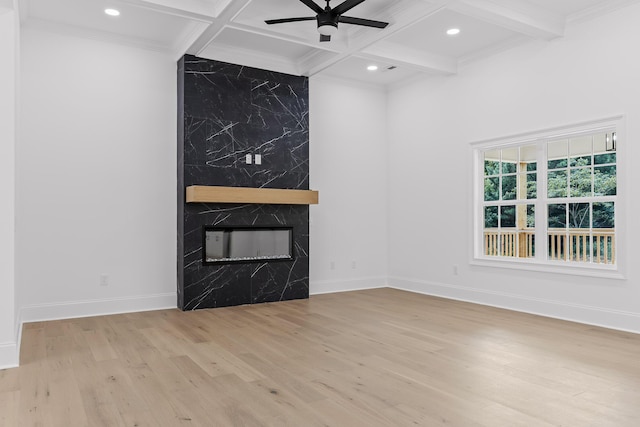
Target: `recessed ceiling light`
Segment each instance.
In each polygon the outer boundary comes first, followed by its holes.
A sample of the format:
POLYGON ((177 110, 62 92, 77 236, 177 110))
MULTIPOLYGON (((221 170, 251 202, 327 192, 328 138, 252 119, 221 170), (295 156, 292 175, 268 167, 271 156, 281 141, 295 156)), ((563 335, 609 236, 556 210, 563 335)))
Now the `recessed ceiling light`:
POLYGON ((108 8, 104 10, 104 13, 110 16, 118 16, 120 15, 120 11, 116 9, 108 8))
POLYGON ((367 68, 367 70, 371 71, 375 71, 379 68, 378 67, 377 65, 369 65, 367 68))
POLYGON ((450 28, 452 29, 448 29, 446 32, 447 35, 452 36, 458 35, 460 33, 460 29, 456 28, 450 28))

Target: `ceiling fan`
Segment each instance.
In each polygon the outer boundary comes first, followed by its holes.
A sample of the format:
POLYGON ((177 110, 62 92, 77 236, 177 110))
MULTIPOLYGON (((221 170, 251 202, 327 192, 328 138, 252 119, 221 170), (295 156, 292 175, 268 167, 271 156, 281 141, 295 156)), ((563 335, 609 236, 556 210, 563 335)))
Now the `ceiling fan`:
POLYGON ((338 27, 338 23, 344 23, 357 25, 376 28, 384 28, 389 24, 386 22, 343 16, 343 14, 366 0, 346 0, 337 6, 331 8, 329 4, 331 0, 324 0, 327 4, 324 9, 318 5, 312 0, 299 0, 315 12, 317 16, 311 17, 300 17, 279 19, 265 20, 266 25, 303 21, 316 20, 321 42, 327 42, 331 40, 331 36, 337 32, 338 27))

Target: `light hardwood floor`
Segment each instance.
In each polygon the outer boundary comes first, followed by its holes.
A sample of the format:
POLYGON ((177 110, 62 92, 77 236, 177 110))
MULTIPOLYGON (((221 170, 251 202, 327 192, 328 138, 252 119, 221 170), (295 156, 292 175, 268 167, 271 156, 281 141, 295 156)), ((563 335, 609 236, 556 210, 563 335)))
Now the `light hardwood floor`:
POLYGON ((20 368, 0 371, 0 425, 5 426, 379 426, 569 426, 640 426, 640 335, 621 332, 388 289, 314 296, 307 300, 189 312, 170 310, 26 324, 24 328, 20 368))

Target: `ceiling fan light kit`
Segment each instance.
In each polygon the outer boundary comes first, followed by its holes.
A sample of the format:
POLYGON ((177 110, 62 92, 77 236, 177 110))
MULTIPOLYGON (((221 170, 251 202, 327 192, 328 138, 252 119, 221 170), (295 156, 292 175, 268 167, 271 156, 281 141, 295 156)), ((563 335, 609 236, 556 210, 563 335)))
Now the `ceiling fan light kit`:
POLYGON ((337 25, 338 24, 327 23, 322 24, 318 25, 318 31, 321 35, 330 36, 336 34, 338 30, 337 25))
POLYGON ((301 17, 267 20, 264 22, 268 25, 312 20, 316 20, 321 42, 327 42, 331 40, 331 36, 338 32, 338 23, 344 23, 374 28, 384 28, 389 24, 386 22, 376 21, 367 19, 343 16, 343 14, 366 0, 346 0, 332 9, 329 4, 331 0, 325 0, 327 4, 324 10, 312 0, 299 0, 316 13, 316 17, 301 17))

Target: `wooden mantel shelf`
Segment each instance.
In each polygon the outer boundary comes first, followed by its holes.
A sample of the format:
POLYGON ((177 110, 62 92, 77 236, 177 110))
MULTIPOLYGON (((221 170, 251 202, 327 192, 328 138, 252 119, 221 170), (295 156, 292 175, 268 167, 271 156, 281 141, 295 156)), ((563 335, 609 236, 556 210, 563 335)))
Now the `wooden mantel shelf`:
POLYGON ((318 204, 319 196, 318 191, 308 190, 280 189, 237 187, 209 186, 188 186, 186 189, 186 203, 244 203, 267 204, 288 204, 303 205, 318 204))

